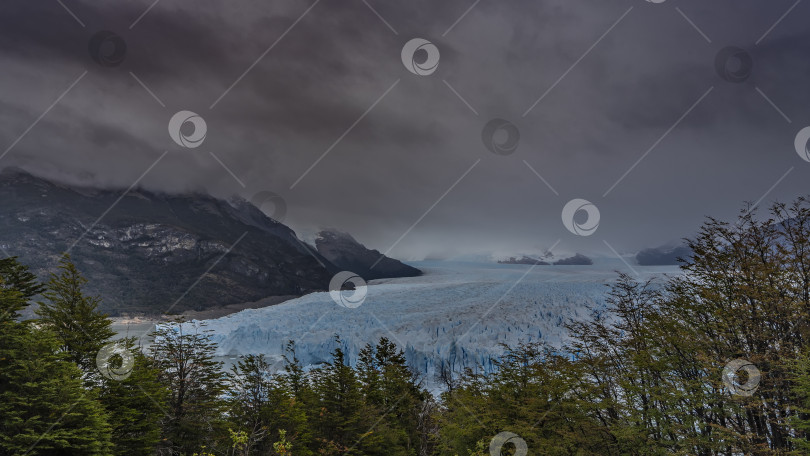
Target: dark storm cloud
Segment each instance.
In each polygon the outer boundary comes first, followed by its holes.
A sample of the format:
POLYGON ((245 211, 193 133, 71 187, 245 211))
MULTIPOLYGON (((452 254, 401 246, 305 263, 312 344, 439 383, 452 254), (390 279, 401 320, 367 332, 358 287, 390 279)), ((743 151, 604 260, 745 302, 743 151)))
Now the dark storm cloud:
POLYGON ((414 258, 434 252, 539 253, 561 238, 560 252, 605 250, 604 240, 624 251, 661 244, 692 233, 704 215, 733 216, 743 200, 757 200, 792 166, 796 168, 768 197, 785 200, 805 191, 806 166, 792 150, 793 137, 809 120, 810 35, 803 26, 810 5, 800 5, 759 42, 794 1, 669 1, 659 4, 638 0, 481 1, 457 23, 473 1, 368 1, 399 34, 393 32, 360 0, 322 0, 297 23, 310 1, 162 1, 130 28, 152 2, 64 2, 87 27, 82 27, 58 3, 10 0, 0 5, 0 137, 3 153, 84 70, 88 74, 0 161, 74 183, 127 187, 166 150, 171 151, 141 182, 150 189, 179 192, 205 188, 221 197, 237 192, 247 197, 266 189, 281 194, 290 206, 286 221, 305 236, 320 226, 338 226, 381 251, 391 245, 477 161, 482 160, 391 253, 414 258), (603 220, 596 235, 586 238, 570 235, 559 220, 562 207, 573 198, 587 198, 599 207, 603 220), (410 74, 400 62, 401 46, 414 36, 428 39, 441 50, 439 70, 427 78, 410 74), (180 149, 167 134, 168 119, 179 110, 195 111, 208 122, 208 137, 199 149, 180 149), (481 129, 492 118, 506 118, 519 128, 522 142, 513 156, 495 156, 481 144, 481 129), (732 44, 748 50, 755 61, 753 75, 742 85, 724 82, 715 71, 715 55, 732 44), (104 68, 92 61, 86 46, 98 30, 111 30, 126 40, 128 53, 119 68, 104 68), (706 98, 605 197, 601 196, 712 86, 706 98), (563 79, 557 80, 632 6, 632 10, 563 79), (224 96, 225 91, 285 32, 282 39, 224 96), (345 133, 345 137, 299 182, 305 171, 345 133), (523 163, 525 159, 556 189, 558 197, 523 163), (208 152, 214 153, 245 185, 244 189, 208 152), (167 107, 154 100, 129 72, 147 85, 167 107), (524 117, 526 110, 555 83, 554 89, 524 117), (794 122, 789 124, 764 98, 764 94, 794 122), (346 135, 347 130, 379 99, 379 103, 346 135), (692 20, 712 42, 708 41, 687 21, 692 20))

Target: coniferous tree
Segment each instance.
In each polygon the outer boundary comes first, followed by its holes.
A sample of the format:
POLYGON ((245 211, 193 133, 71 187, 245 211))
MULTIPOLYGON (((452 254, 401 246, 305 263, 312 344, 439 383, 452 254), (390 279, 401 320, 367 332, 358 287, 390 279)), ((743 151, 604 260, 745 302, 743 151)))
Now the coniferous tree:
POLYGON ((99 387, 99 399, 108 413, 108 420, 112 428, 113 454, 124 456, 131 455, 141 455, 146 456, 154 454, 161 438, 161 424, 167 411, 168 391, 159 380, 160 373, 153 360, 137 349, 132 338, 115 342, 130 355, 130 371, 121 370, 119 375, 103 377, 99 387))
POLYGON ((295 341, 290 340, 286 345, 283 357, 285 364, 284 368, 285 374, 281 380, 293 396, 300 401, 304 401, 311 388, 306 374, 300 361, 296 355, 295 341))
POLYGON ((40 294, 45 290, 45 286, 39 282, 37 278, 30 270, 28 266, 22 264, 18 261, 18 257, 9 257, 0 259, 0 277, 5 288, 11 288, 20 292, 26 301, 40 294))
POLYGON ((45 300, 41 302, 36 312, 40 319, 40 323, 55 334, 62 348, 68 355, 83 371, 88 382, 92 382, 98 379, 98 370, 96 364, 96 358, 99 352, 114 335, 110 320, 98 310, 99 298, 86 296, 81 288, 88 282, 79 272, 67 254, 60 259, 59 272, 51 276, 44 294, 45 300))
POLYGON ((379 439, 371 428, 372 424, 368 417, 356 372, 348 365, 340 338, 335 336, 336 347, 333 351, 331 362, 313 372, 313 387, 317 400, 315 405, 317 414, 312 416, 315 433, 319 436, 319 447, 324 454, 360 455, 364 454, 364 449, 379 445, 379 439))
POLYGON ((796 395, 796 415, 791 419, 791 423, 797 432, 792 439, 795 446, 795 454, 810 454, 810 352, 805 351, 795 360, 792 368, 794 385, 792 390, 796 395))
POLYGON ((110 428, 106 420, 106 413, 98 402, 94 391, 84 389, 81 380, 81 372, 76 365, 65 359, 65 353, 60 351, 58 341, 50 331, 36 327, 29 322, 18 322, 19 313, 27 304, 25 295, 17 290, 0 286, 0 455, 28 454, 33 455, 70 454, 107 455, 110 450, 110 428))
POLYGON ((312 405, 317 402, 310 377, 305 371, 296 354, 294 341, 287 341, 283 358, 285 362, 283 373, 275 377, 275 384, 279 392, 277 402, 271 402, 267 406, 277 418, 275 427, 280 430, 285 430, 285 436, 295 448, 296 455, 307 456, 317 453, 318 449, 316 437, 311 423, 321 412, 312 405))
POLYGON ((154 341, 149 352, 160 372, 159 377, 161 382, 169 392, 167 414, 163 423, 163 442, 161 446, 174 454, 191 454, 205 448, 224 448, 229 446, 223 414, 226 405, 222 397, 225 390, 225 378, 222 368, 222 363, 214 360, 216 344, 211 341, 210 334, 201 327, 188 332, 185 325, 175 322, 160 326, 154 331, 154 341))
POLYGON ((374 409, 380 420, 375 432, 380 435, 389 454, 398 454, 407 455, 416 454, 423 440, 420 433, 419 422, 423 402, 427 400, 428 393, 421 390, 416 382, 416 378, 407 365, 404 352, 388 339, 383 336, 375 347, 368 343, 360 352, 357 368, 366 405, 374 409))
POLYGON ((244 433, 244 440, 241 445, 242 450, 247 454, 254 450, 259 454, 266 453, 272 446, 267 437, 273 423, 268 405, 272 402, 276 402, 279 393, 273 385, 270 370, 270 366, 263 355, 246 355, 239 358, 229 374, 229 421, 235 428, 244 433))
MULTIPOLYGON (((58 274, 52 274, 44 295, 46 301, 41 303, 37 313, 43 326, 55 333, 62 349, 83 371, 87 387, 95 389, 99 399, 108 413, 108 420, 112 428, 113 454, 152 454, 160 438, 160 424, 166 399, 166 391, 157 379, 158 371, 146 357, 135 349, 133 340, 112 341, 111 321, 98 309, 100 298, 86 296, 81 289, 88 282, 79 272, 68 256, 63 256, 58 274), (124 351, 132 364, 120 377, 107 377, 98 362, 101 349, 114 345, 124 351)), ((118 354, 107 362, 114 363, 124 361, 118 354)))

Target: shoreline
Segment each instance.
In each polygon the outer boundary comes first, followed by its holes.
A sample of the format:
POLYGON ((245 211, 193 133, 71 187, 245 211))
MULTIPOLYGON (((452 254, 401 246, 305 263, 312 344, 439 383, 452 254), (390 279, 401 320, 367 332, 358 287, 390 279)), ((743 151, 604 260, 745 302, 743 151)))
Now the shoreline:
POLYGON ((270 296, 257 301, 242 303, 230 304, 217 308, 198 311, 190 310, 179 314, 165 315, 136 315, 114 316, 107 317, 112 321, 112 328, 116 333, 116 337, 126 337, 134 332, 142 342, 155 325, 171 321, 180 318, 186 321, 215 319, 234 314, 247 309, 257 309, 277 305, 300 296, 293 295, 283 295, 281 296, 270 296))

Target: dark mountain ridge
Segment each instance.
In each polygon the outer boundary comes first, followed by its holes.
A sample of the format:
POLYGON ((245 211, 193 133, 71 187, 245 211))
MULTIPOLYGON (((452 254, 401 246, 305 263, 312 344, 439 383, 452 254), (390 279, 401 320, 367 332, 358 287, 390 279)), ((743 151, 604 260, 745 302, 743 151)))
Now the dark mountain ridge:
POLYGON ((0 170, 0 246, 5 254, 17 256, 43 278, 53 269, 62 253, 68 251, 79 269, 89 280, 86 292, 101 296, 103 310, 113 315, 175 313, 191 310, 203 310, 231 304, 256 301, 271 296, 297 296, 326 289, 333 274, 342 269, 302 242, 290 228, 268 217, 257 208, 243 199, 220 200, 206 194, 168 195, 136 189, 121 197, 123 192, 61 185, 37 177, 18 169, 0 170))
POLYGON ((315 244, 318 252, 330 262, 342 269, 355 272, 366 280, 385 278, 418 276, 422 274, 420 270, 407 265, 399 261, 385 256, 377 250, 371 250, 366 248, 347 233, 335 230, 323 230, 316 235, 315 244))

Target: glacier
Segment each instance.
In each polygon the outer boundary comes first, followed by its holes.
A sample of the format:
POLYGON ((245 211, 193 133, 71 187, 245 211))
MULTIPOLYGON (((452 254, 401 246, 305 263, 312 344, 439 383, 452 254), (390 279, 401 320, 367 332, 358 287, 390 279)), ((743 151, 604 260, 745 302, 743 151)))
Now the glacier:
MULTIPOLYGON (((489 263, 428 261, 408 263, 424 271, 424 276, 375 280, 368 283, 366 298, 358 308, 342 307, 332 300, 328 292, 313 293, 272 306, 246 310, 220 318, 185 323, 199 328, 203 323, 218 346, 217 355, 228 364, 244 354, 265 354, 275 370, 281 370, 284 347, 289 340, 295 341, 297 358, 306 366, 311 367, 328 361, 335 346, 335 335, 339 335, 348 360, 353 364, 360 349, 368 343, 376 343, 380 337, 386 337, 404 350, 409 364, 425 381, 429 388, 435 389, 436 374, 441 362, 450 363, 456 372, 468 368, 492 371, 494 359, 504 352, 501 344, 515 345, 520 342, 544 342, 558 346, 565 338, 563 324, 566 320, 588 318, 592 309, 605 308, 608 285, 616 280, 619 271, 630 273, 628 267, 619 260, 600 259, 591 266, 549 266, 503 265, 489 263)), ((666 277, 680 274, 677 266, 635 266, 634 271, 638 280, 657 277, 662 284, 666 277)))

